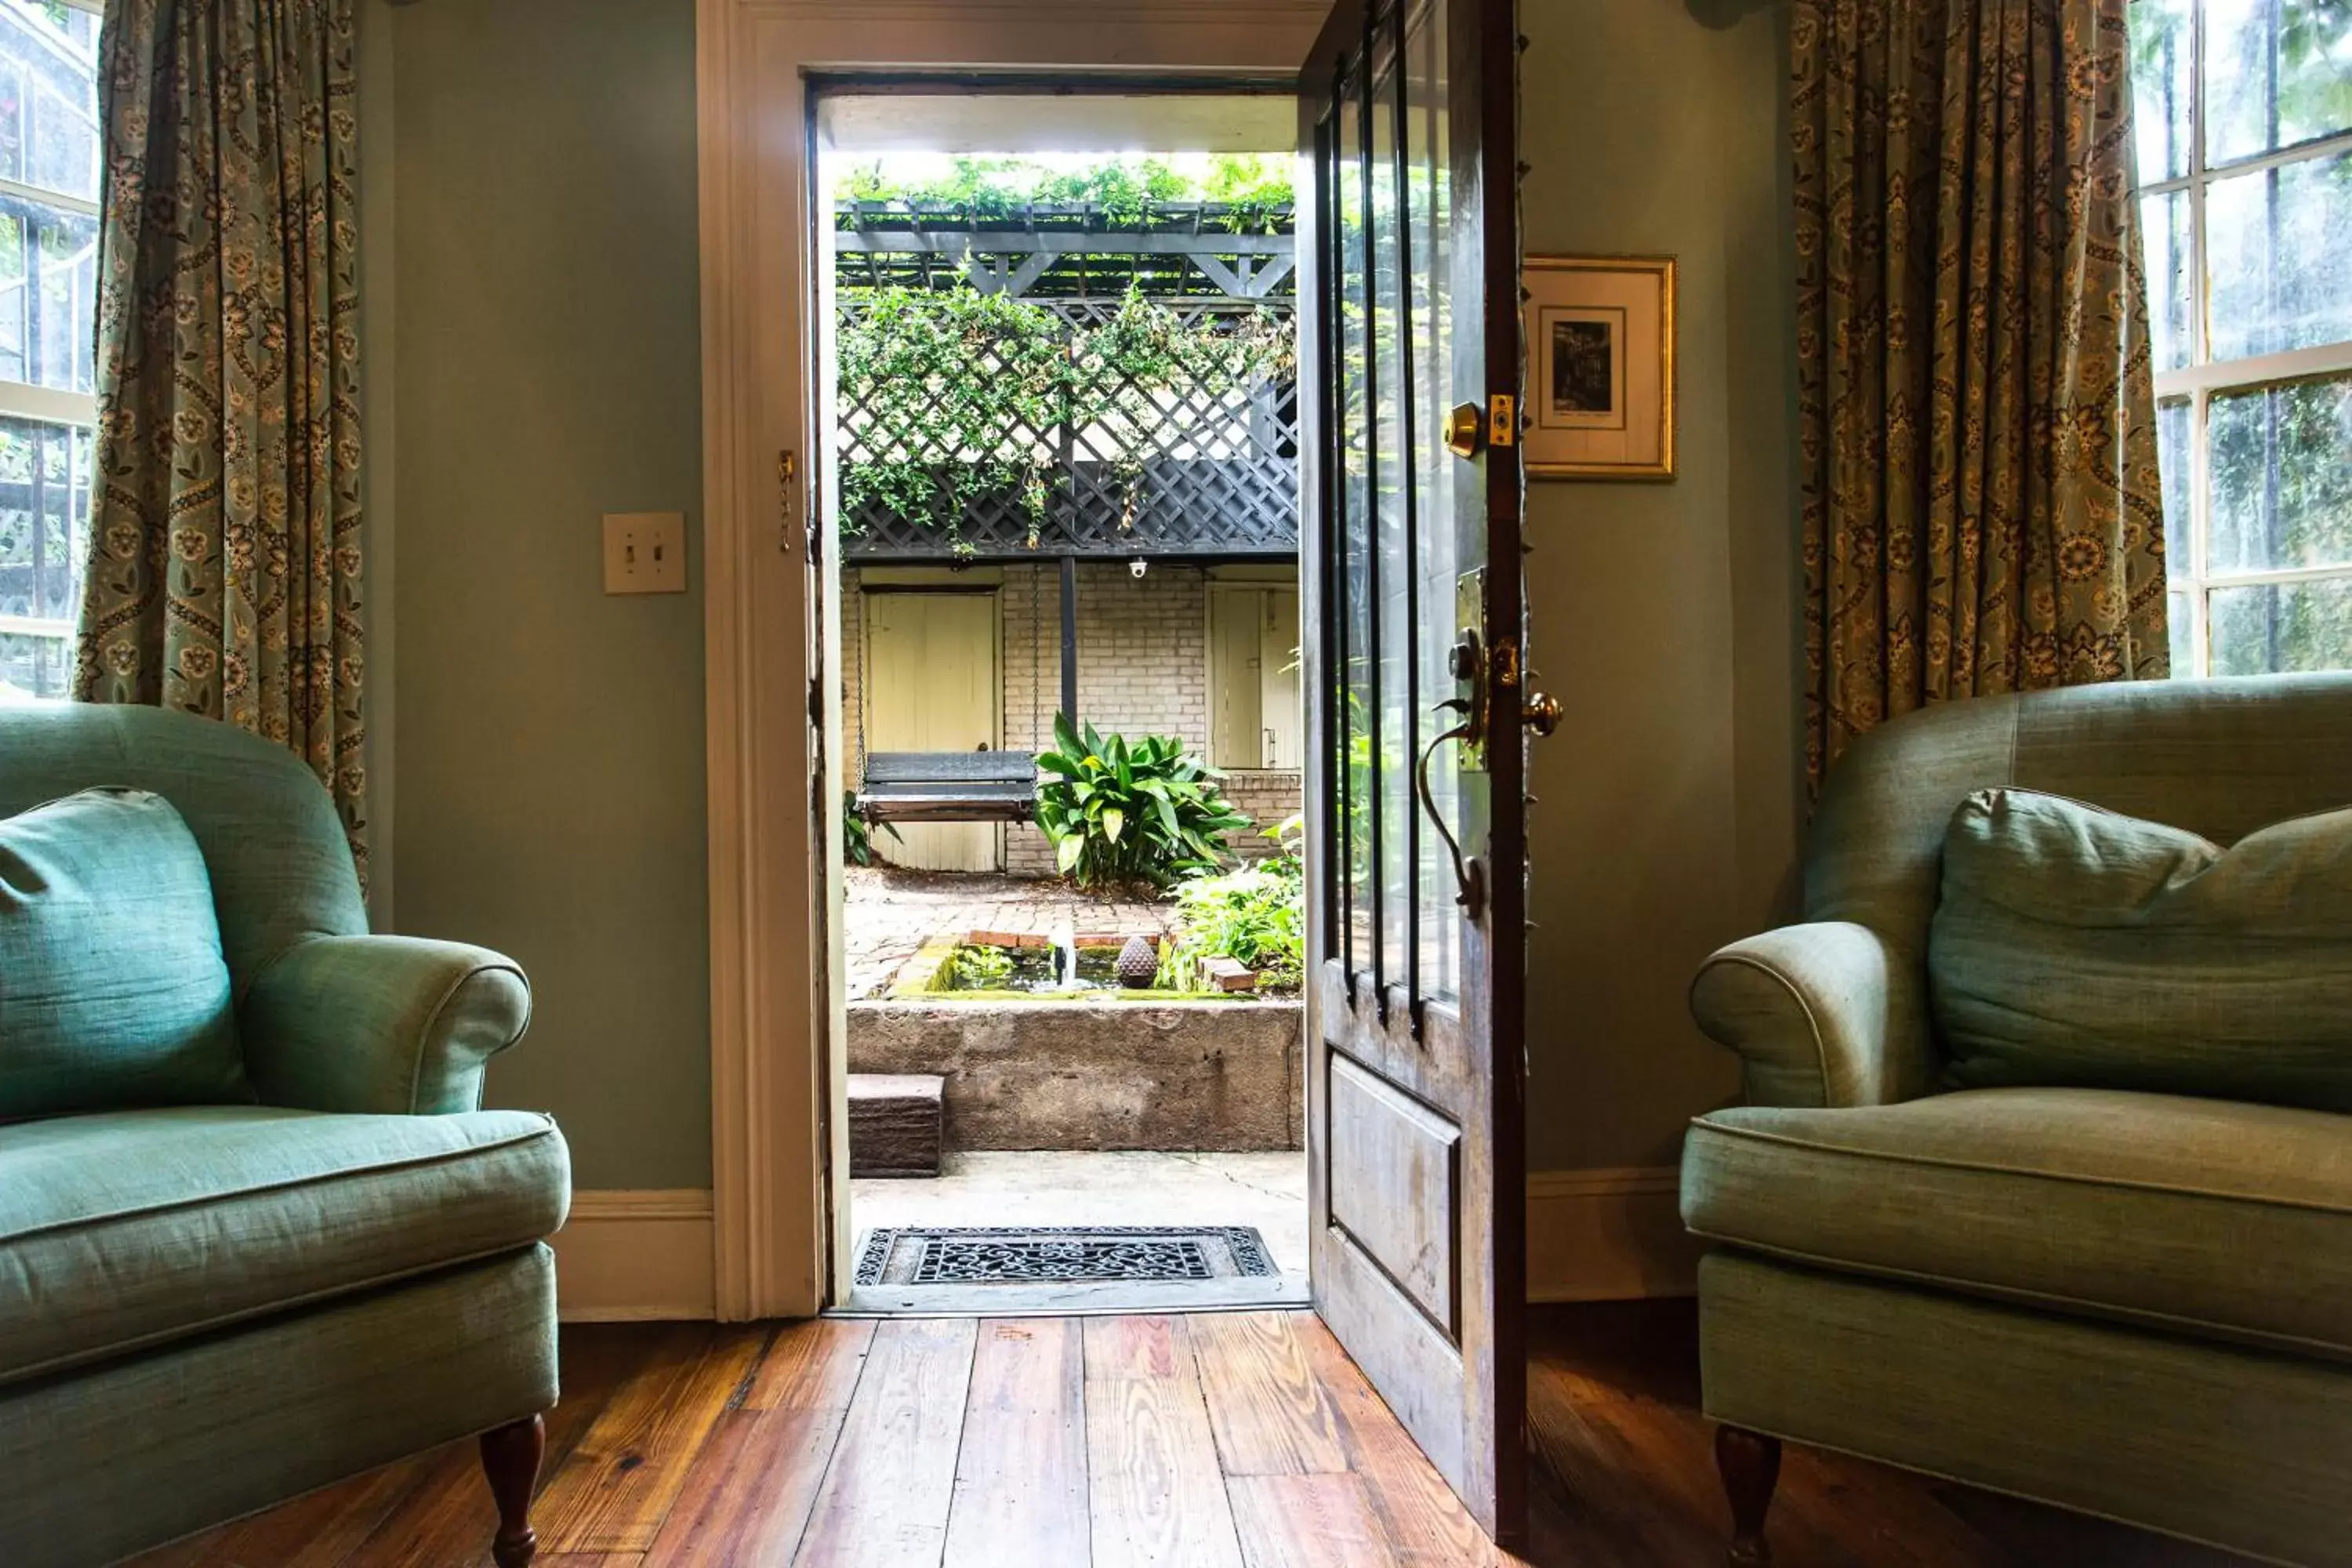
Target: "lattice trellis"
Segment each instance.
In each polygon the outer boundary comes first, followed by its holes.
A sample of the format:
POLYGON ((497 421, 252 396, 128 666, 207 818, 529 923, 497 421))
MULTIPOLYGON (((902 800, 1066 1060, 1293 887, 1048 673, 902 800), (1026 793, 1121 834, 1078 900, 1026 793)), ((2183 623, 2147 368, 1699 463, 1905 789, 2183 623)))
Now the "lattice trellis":
MULTIPOLYGON (((1010 420, 987 454, 1038 464, 1047 494, 1041 518, 1017 486, 990 490, 970 500, 957 519, 903 515, 870 500, 842 519, 843 549, 848 563, 1022 559, 1035 556, 1227 558, 1296 554, 1297 403, 1294 381, 1269 377, 1224 391, 1182 376, 1164 392, 1119 387, 1112 414, 1083 426, 1065 422, 1042 429, 1010 420)), ((1249 237, 1216 232, 1091 235, 1055 230, 1010 237, 1002 229, 969 232, 961 248, 950 233, 925 231, 922 274, 932 288, 1009 289, 1062 320, 1073 335, 1108 322, 1120 309, 1122 291, 1091 297, 1061 293, 1063 285, 1087 289, 1101 257, 1079 258, 1077 245, 1153 241, 1155 259, 1182 258, 1222 293, 1158 298, 1190 330, 1233 328, 1272 315, 1286 331, 1293 317, 1287 235, 1249 237), (1056 248, 1028 252, 1053 263, 1023 275, 1015 251, 991 252, 1021 237, 1056 248), (958 265, 932 272, 929 262, 945 253, 958 265)), ((940 495, 953 494, 955 465, 982 454, 912 449, 922 433, 880 429, 864 402, 846 398, 839 411, 839 452, 845 466, 882 454, 919 459, 933 471, 940 495)), ((840 247, 843 319, 856 320, 869 277, 905 275, 878 246, 908 242, 903 233, 843 231, 840 247)), ((1003 369, 992 358, 976 368, 983 374, 1003 369)))

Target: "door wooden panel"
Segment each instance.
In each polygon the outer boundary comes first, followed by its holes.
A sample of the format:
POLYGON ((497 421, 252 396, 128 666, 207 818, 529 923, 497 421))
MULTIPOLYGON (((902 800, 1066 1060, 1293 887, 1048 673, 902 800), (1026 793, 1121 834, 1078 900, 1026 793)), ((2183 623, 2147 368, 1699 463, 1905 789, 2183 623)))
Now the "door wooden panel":
POLYGON ((1473 1513, 1507 1545, 1522 1533, 1525 1479, 1523 1040, 1525 871, 1520 492, 1516 413, 1521 370, 1515 203, 1515 37, 1509 0, 1342 0, 1302 73, 1300 147, 1317 177, 1301 216, 1300 282, 1316 374, 1302 377, 1303 593, 1309 849, 1309 1125, 1314 1293, 1319 1312, 1473 1513))
POLYGON ((1450 1341, 1457 1333, 1457 1174, 1461 1129, 1349 1059, 1336 1054, 1330 1058, 1328 1104, 1330 1224, 1345 1231, 1450 1341))
MULTIPOLYGON (((863 595, 866 646, 866 745, 876 752, 971 751, 997 745, 1001 685, 998 675, 997 596, 992 592, 877 592, 863 595)), ((892 864, 925 869, 982 871, 1000 868, 1000 830, 990 823, 899 825, 898 840, 877 832, 876 847, 892 864)))

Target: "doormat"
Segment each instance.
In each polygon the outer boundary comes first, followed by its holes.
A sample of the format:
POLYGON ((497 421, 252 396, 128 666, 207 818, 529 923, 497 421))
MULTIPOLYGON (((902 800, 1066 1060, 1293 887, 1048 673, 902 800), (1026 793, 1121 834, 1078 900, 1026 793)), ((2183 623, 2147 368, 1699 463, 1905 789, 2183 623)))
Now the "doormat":
POLYGON ((1010 1284, 1209 1280, 1279 1274, 1256 1227, 1058 1226, 1055 1227, 879 1227, 869 1234, 860 1253, 855 1279, 857 1285, 1010 1284))

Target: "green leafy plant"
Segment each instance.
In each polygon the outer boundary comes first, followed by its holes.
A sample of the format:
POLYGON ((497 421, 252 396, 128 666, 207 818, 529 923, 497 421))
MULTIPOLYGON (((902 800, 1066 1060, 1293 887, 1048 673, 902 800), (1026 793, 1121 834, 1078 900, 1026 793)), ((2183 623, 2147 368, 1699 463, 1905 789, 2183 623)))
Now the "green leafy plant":
POLYGON ((1177 893, 1182 935, 1179 951, 1195 960, 1216 956, 1229 957, 1257 972, 1262 984, 1283 986, 1297 985, 1303 975, 1303 905, 1300 878, 1280 866, 1280 857, 1218 875, 1196 877, 1180 885, 1177 893))
POLYGON ((966 989, 1002 989, 1013 974, 1015 964, 1012 954, 1002 948, 967 945, 958 948, 950 957, 951 983, 966 989))
POLYGON ((875 863, 874 826, 895 841, 904 842, 894 826, 885 823, 870 826, 857 810, 856 791, 845 789, 843 798, 843 839, 845 862, 863 867, 875 863))
POLYGON ((1179 993, 1205 991, 1199 975, 1199 956, 1174 941, 1163 936, 1157 943, 1158 966, 1153 984, 1154 990, 1179 993))
POLYGON ((945 176, 913 183, 891 178, 881 160, 850 170, 838 190, 846 204, 891 205, 975 219, 1006 218, 1034 204, 1091 204, 1117 227, 1134 227, 1150 221, 1155 208, 1172 203, 1210 203, 1223 206, 1222 225, 1234 232, 1269 232, 1296 205, 1287 159, 1255 154, 1222 154, 1212 157, 1199 174, 1186 173, 1151 156, 1113 158, 1086 169, 1059 173, 1032 160, 1001 157, 957 157, 945 176))
POLYGON ((1216 871, 1223 859, 1226 833, 1248 826, 1248 818, 1231 807, 1217 786, 1218 775, 1172 736, 1146 736, 1131 742, 1120 735, 1103 736, 1090 724, 1076 727, 1066 714, 1055 721, 1055 750, 1040 754, 1036 824, 1055 848, 1057 868, 1086 889, 1101 889, 1140 884, 1163 889, 1187 874, 1216 871))

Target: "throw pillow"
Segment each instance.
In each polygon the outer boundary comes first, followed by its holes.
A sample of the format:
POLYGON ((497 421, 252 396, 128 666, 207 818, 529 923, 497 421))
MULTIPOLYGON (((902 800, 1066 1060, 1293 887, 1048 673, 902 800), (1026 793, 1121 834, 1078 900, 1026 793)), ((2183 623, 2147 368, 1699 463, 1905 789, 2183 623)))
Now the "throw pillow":
POLYGON ((89 789, 0 821, 0 1119, 162 1104, 250 1102, 208 874, 200 848, 177 811, 162 796, 132 789, 89 789))
POLYGON ((2352 808, 2273 823, 2224 849, 2194 834, 2039 792, 2001 788, 1971 795, 1957 810, 1945 837, 1940 900, 1928 942, 1931 1002, 1953 1087, 2032 1085, 2114 1088, 2260 1101, 2352 1113, 2352 808))

